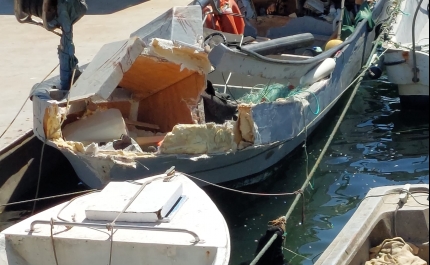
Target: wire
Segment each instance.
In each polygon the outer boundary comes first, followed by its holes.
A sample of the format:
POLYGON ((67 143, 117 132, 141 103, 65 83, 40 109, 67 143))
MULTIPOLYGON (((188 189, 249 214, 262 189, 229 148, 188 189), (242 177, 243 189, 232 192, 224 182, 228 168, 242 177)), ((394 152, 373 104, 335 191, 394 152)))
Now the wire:
POLYGON ((222 77, 225 83, 225 87, 228 92, 233 99, 237 104, 239 104, 233 95, 228 86, 228 82, 230 78, 232 73, 229 74, 228 80, 226 80, 223 72, 221 72, 222 77))
POLYGON ((97 190, 85 190, 87 191, 82 191, 70 193, 57 195, 41 198, 34 199, 22 201, 5 204, 0 205, 0 207, 4 207, 16 205, 32 202, 37 201, 41 201, 43 200, 54 199, 69 196, 85 193, 89 193, 95 191, 99 191, 97 190))
MULTIPOLYGON (((40 185, 42 170, 42 163, 43 161, 44 151, 46 144, 47 141, 46 136, 42 146, 40 161, 39 168, 39 173, 38 180, 37 184, 36 191, 35 199, 37 199, 39 193, 40 185)), ((70 87, 72 87, 76 71, 76 68, 74 68, 71 81, 70 87)), ((69 107, 70 91, 69 91, 67 100, 66 111, 68 112, 69 107)), ((35 211, 37 202, 37 200, 35 200, 33 205, 32 214, 33 215, 35 211)), ((67 114, 63 116, 63 117, 60 124, 60 129, 67 116, 67 114)), ((56 68, 52 69, 55 70, 55 69, 56 68)), ((43 82, 42 80, 41 84, 43 82)))
POLYGON ((84 197, 88 195, 97 192, 101 192, 98 190, 90 190, 85 194, 81 195, 72 199, 60 209, 60 210, 57 214, 57 219, 58 219, 64 222, 69 222, 69 220, 64 219, 60 217, 61 214, 64 209, 68 207, 71 203, 80 198, 84 197))
POLYGON ((34 213, 36 208, 37 200, 39 194, 40 184, 42 171, 42 167, 44 151, 46 143, 47 140, 45 139, 42 146, 40 159, 39 168, 38 180, 37 182, 35 198, 33 205, 33 208, 31 214, 32 216, 34 213))
MULTIPOLYGON (((27 97, 26 99, 17 113, 13 119, 4 131, 0 136, 0 139, 4 136, 9 129, 15 121, 16 119, 23 109, 27 102, 30 97, 27 97)), ((54 67, 43 79, 33 90, 37 89, 56 69, 59 65, 58 63, 57 66, 54 67)))
POLYGON ((283 193, 271 194, 261 193, 247 192, 229 188, 212 183, 193 176, 182 172, 177 172, 184 175, 190 178, 195 179, 202 182, 215 187, 220 188, 225 190, 234 192, 246 195, 265 196, 287 196, 298 195, 296 194, 301 193, 303 192, 299 190, 291 193, 283 193))
POLYGON ((282 247, 283 249, 293 254, 295 254, 295 256, 289 261, 291 262, 294 258, 298 256, 307 260, 310 260, 311 262, 311 259, 297 253, 293 251, 288 249, 289 248, 282 247))
POLYGON ((56 254, 56 249, 54 241, 54 232, 53 234, 54 226, 54 222, 53 218, 51 218, 50 223, 50 228, 51 226, 50 233, 51 243, 52 245, 54 256, 56 264, 57 265, 59 265, 58 261, 57 252, 56 254))

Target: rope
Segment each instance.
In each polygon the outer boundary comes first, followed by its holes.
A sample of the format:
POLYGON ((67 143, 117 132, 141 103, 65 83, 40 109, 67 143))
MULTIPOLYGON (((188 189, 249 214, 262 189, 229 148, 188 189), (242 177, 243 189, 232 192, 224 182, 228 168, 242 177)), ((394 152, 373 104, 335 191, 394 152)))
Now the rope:
MULTIPOLYGON (((92 193, 99 192, 99 190, 88 190, 86 194, 81 195, 72 199, 63 206, 57 214, 57 219, 58 219, 64 222, 69 222, 69 221, 60 217, 61 214, 63 210, 69 206, 72 203, 76 200, 83 197, 88 195, 92 193)), ((74 222, 75 222, 75 220, 71 220, 74 222)))
POLYGON ((113 238, 114 232, 113 232, 115 224, 117 220, 128 208, 135 200, 145 187, 155 181, 162 179, 167 180, 165 179, 169 179, 173 177, 175 173, 174 169, 168 169, 170 170, 166 171, 166 176, 155 178, 142 184, 138 191, 135 194, 129 201, 127 204, 111 223, 106 224, 108 231, 111 231, 110 244, 110 248, 109 265, 113 264, 112 263, 113 243, 113 238))
POLYGON ((36 208, 37 200, 39 193, 40 185, 42 170, 42 166, 44 151, 46 143, 46 138, 45 141, 43 143, 41 151, 41 154, 39 166, 39 171, 37 184, 36 189, 35 199, 33 204, 33 208, 31 214, 32 216, 34 213, 36 208))
MULTIPOLYGON (((28 96, 22 105, 18 112, 10 123, 1 135, 0 134, 0 139, 2 138, 9 129, 23 109, 29 98, 28 96)), ((38 88, 50 75, 54 72, 59 65, 58 63, 49 73, 49 74, 44 77, 42 81, 38 84, 37 85, 34 90, 38 88)))
POLYGON ((75 75, 77 68, 75 67, 73 71, 72 76, 70 87, 67 97, 66 108, 66 113, 62 118, 60 125, 60 129, 61 127, 66 119, 67 119, 68 111, 69 113, 70 97, 70 91, 72 87, 75 76, 75 75))
POLYGON ((109 265, 113 264, 112 263, 113 249, 113 237, 114 233, 112 228, 110 236, 110 244, 109 259, 109 265))
POLYGON ((28 200, 17 202, 16 202, 5 204, 0 205, 0 207, 5 207, 9 206, 22 204, 36 201, 40 201, 45 200, 58 198, 75 195, 85 193, 89 193, 98 190, 85 190, 87 191, 82 191, 70 193, 57 195, 53 196, 46 197, 42 198, 28 200))
POLYGON ((289 196, 296 195, 300 193, 302 193, 302 191, 300 190, 290 193, 283 193, 271 194, 261 193, 247 192, 221 186, 207 181, 201 179, 182 172, 178 172, 190 178, 195 179, 202 182, 215 187, 229 191, 230 191, 246 195, 263 196, 289 196))
POLYGON ((51 224, 50 234, 51 242, 53 250, 55 260, 56 264, 56 265, 60 264, 58 262, 58 259, 55 246, 54 239, 53 231, 54 227, 54 221, 52 217, 51 219, 50 226, 51 224))
MULTIPOLYGON (((42 148, 40 160, 39 169, 39 173, 36 191, 35 199, 37 199, 39 193, 41 176, 42 172, 42 164, 45 146, 47 141, 46 137, 45 135, 45 139, 43 143, 42 148)), ((76 66, 73 71, 70 87, 72 87, 73 82, 76 70, 76 66)), ((68 112, 69 107, 70 91, 69 91, 67 100, 66 111, 68 112)), ((35 211, 37 202, 37 200, 35 200, 33 205, 32 214, 33 215, 35 211)), ((63 117, 61 122, 60 124, 60 128, 67 117, 67 113, 66 114, 63 117)))
MULTIPOLYGON (((353 84, 357 83, 346 105, 326 143, 319 156, 315 164, 307 178, 302 186, 301 190, 305 190, 316 171, 324 156, 327 151, 345 116, 348 110, 351 105, 356 94, 367 71, 369 67, 371 62, 370 63, 370 59, 364 70, 360 74, 346 89, 346 90, 350 88, 353 84)), ((302 194, 297 194, 295 199, 292 205, 289 210, 285 216, 287 220, 289 219, 302 194)), ((375 45, 371 55, 375 53, 377 45, 375 45)))
MULTIPOLYGON (((372 62, 372 56, 377 52, 378 45, 374 45, 367 62, 364 68, 358 76, 351 83, 345 90, 348 90, 352 85, 356 84, 349 99, 338 120, 335 126, 319 156, 315 164, 310 173, 307 177, 300 190, 303 191, 307 188, 324 156, 327 151, 345 116, 348 110, 351 105, 364 77, 372 62)), ((285 218, 288 222, 288 220, 303 194, 303 192, 297 194, 291 206, 285 216, 285 218)), ((256 257, 250 265, 255 265, 259 260, 265 252, 263 247, 263 249, 256 257)), ((274 241, 269 241, 265 247, 269 247, 274 241)), ((382 38, 383 34, 380 34, 377 39, 375 43, 382 38)), ((383 55, 387 50, 385 50, 379 57, 383 55)))
POLYGON ((297 256, 305 259, 310 261, 312 260, 308 258, 293 251, 288 249, 288 248, 283 247, 283 249, 293 254, 295 254, 295 255, 292 259, 291 257, 290 263, 291 263, 293 259, 297 257, 297 256))
POLYGON ((113 227, 118 219, 129 207, 135 200, 138 196, 143 190, 146 186, 157 180, 163 179, 167 177, 160 177, 156 178, 147 182, 143 183, 139 189, 134 195, 128 202, 122 210, 109 225, 108 223, 107 226, 108 230, 112 229, 113 231, 113 227))

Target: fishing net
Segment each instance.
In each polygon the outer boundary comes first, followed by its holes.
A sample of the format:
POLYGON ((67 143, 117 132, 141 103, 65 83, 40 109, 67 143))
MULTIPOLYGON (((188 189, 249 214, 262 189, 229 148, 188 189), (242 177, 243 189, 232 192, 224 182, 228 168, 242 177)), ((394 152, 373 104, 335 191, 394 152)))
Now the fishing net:
POLYGON ((249 103, 257 104, 263 102, 271 102, 275 101, 280 98, 285 98, 289 96, 294 88, 294 87, 289 84, 286 85, 277 83, 268 86, 264 85, 257 85, 253 87, 251 93, 245 95, 237 100, 243 103, 249 103))

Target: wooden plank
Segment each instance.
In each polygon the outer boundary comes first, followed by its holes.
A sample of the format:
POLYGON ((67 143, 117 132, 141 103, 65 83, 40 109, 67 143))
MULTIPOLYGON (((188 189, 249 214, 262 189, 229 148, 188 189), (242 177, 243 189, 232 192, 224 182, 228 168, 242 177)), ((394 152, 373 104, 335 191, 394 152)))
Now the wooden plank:
POLYGON ((166 137, 164 136, 147 136, 143 137, 136 137, 135 140, 140 146, 142 146, 146 145, 159 143, 161 141, 166 137))
POLYGON ((175 125, 180 124, 193 124, 194 122, 192 118, 190 106, 196 106, 202 92, 206 86, 206 80, 205 76, 198 73, 195 73, 190 76, 151 96, 142 100, 140 104, 138 120, 154 124, 159 124, 161 132, 170 132, 175 125))
POLYGON ((146 56, 139 56, 128 72, 125 73, 123 79, 118 85, 132 92, 137 99, 144 99, 188 77, 195 72, 187 69, 181 71, 181 67, 179 64, 175 64, 156 57, 144 55, 146 56))
POLYGON ((147 123, 143 122, 128 120, 130 119, 125 119, 125 123, 129 125, 132 125, 146 128, 158 130, 161 128, 158 125, 154 124, 147 123))
POLYGON ((128 71, 138 56, 140 55, 144 48, 144 44, 138 37, 133 37, 128 40, 120 41, 104 45, 82 74, 75 83, 70 90, 70 100, 73 101, 88 98, 94 96, 104 99, 108 99, 111 94, 117 87, 123 77, 124 72, 128 71))

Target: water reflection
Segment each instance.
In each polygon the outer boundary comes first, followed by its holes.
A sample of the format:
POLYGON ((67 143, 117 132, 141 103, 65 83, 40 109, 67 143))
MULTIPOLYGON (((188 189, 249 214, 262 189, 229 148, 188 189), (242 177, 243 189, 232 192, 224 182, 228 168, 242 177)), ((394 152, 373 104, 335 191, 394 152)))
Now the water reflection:
MULTIPOLYGON (((351 107, 317 173, 312 187, 305 192, 305 210, 298 206, 289 222, 287 229, 286 247, 306 258, 285 251, 285 256, 295 264, 312 264, 334 239, 355 211, 369 189, 385 185, 398 185, 408 183, 429 183, 429 165, 428 114, 402 111, 394 86, 382 80, 377 82, 364 82, 351 107)), ((221 210, 225 215, 230 226, 232 238, 232 254, 231 265, 236 265, 243 261, 252 259, 258 238, 265 232, 266 222, 286 213, 292 202, 292 198, 258 198, 232 194, 226 195, 217 191, 213 194, 209 191, 221 210)), ((305 154, 285 160, 283 166, 273 173, 277 179, 249 189, 270 193, 292 191, 300 187, 305 177, 305 154)), ((308 149, 312 166, 336 120, 331 118, 329 123, 320 126, 308 149)))
MULTIPOLYGON (((402 111, 396 91, 392 85, 383 80, 376 82, 365 81, 359 91, 327 154, 320 165, 310 188, 305 191, 305 207, 297 207, 288 223, 287 230, 286 247, 306 258, 285 251, 285 256, 295 264, 311 265, 334 239, 355 211, 369 189, 385 185, 398 185, 408 183, 429 183, 429 160, 428 113, 402 111)), ((265 232, 267 222, 286 213, 292 202, 293 197, 259 197, 239 194, 208 187, 207 192, 213 199, 225 217, 230 229, 232 244, 232 255, 230 265, 239 265, 242 261, 252 260, 259 237, 265 232)), ((292 192, 300 188, 305 179, 306 165, 304 152, 299 152, 295 157, 289 157, 263 175, 272 176, 262 183, 244 188, 248 191, 270 193, 292 192)), ((329 117, 318 129, 309 141, 308 152, 311 166, 314 164, 337 119, 329 117)), ((8 216, 15 220, 22 218, 20 212, 11 212, 8 216)), ((0 221, 0 230, 7 215, 3 215, 0 221)), ((329 114, 339 116, 340 110, 329 114)))

